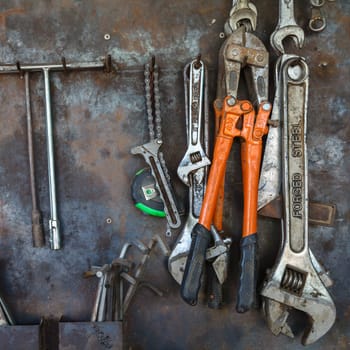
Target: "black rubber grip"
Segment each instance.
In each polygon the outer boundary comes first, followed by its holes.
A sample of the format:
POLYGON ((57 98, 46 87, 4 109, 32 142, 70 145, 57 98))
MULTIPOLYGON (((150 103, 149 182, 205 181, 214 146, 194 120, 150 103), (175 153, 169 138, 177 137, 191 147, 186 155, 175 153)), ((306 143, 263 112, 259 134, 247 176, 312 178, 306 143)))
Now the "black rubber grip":
POLYGON ((204 226, 200 224, 196 224, 192 231, 192 240, 190 249, 186 264, 183 278, 181 286, 181 296, 184 301, 189 304, 193 306, 197 304, 198 294, 201 284, 201 278, 206 258, 206 251, 210 243, 211 239, 211 232, 204 227, 204 226))
POLYGON ((257 275, 257 233, 242 238, 240 245, 241 250, 240 271, 240 276, 239 285, 236 308, 237 312, 242 313, 246 312, 252 308, 256 306, 256 297, 257 275))
POLYGON ((219 281, 211 262, 207 262, 207 289, 208 301, 207 303, 209 308, 215 309, 219 309, 222 307, 223 301, 223 297, 222 286, 219 281))

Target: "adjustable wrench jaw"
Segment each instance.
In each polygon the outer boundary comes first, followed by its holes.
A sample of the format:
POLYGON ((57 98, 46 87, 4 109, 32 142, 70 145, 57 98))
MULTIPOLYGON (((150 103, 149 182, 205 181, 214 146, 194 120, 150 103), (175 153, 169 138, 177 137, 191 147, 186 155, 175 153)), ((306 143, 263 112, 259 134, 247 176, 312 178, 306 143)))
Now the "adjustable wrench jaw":
POLYGON ((199 219, 193 216, 190 209, 188 217, 182 230, 181 235, 175 247, 171 253, 168 260, 168 269, 173 278, 175 279, 178 284, 181 284, 183 277, 185 267, 191 244, 191 233, 198 220, 199 219))
POLYGON ((310 261, 310 257, 304 258, 309 254, 308 250, 304 250, 297 261, 295 254, 289 256, 286 250, 281 254, 281 259, 275 270, 271 274, 264 286, 261 294, 264 298, 265 308, 264 306, 268 324, 272 332, 276 335, 280 332, 293 337, 293 335, 287 322, 289 308, 293 308, 307 314, 311 325, 306 329, 302 338, 302 344, 307 345, 312 344, 326 334, 335 322, 336 312, 334 303, 328 291, 321 280, 310 261), (280 303, 277 307, 276 303, 280 303))

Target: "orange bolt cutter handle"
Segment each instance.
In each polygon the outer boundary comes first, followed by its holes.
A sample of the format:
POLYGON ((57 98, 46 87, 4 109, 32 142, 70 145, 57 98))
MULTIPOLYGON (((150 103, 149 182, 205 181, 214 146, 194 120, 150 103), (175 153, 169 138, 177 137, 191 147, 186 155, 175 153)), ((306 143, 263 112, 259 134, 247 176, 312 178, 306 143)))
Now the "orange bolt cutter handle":
POLYGON ((192 230, 192 239, 191 246, 187 260, 181 287, 181 295, 184 300, 191 305, 197 304, 197 298, 200 286, 201 277, 205 260, 206 251, 209 245, 211 238, 211 234, 210 229, 212 225, 218 198, 225 174, 227 160, 235 137, 240 136, 241 130, 236 127, 237 123, 240 117, 248 112, 254 116, 253 106, 247 101, 235 101, 232 97, 228 96, 224 101, 222 120, 215 144, 212 164, 210 170, 205 194, 198 223, 192 230))
POLYGON ((243 126, 241 134, 243 141, 241 145, 241 157, 243 181, 244 205, 243 227, 242 234, 243 237, 253 234, 257 232, 257 214, 258 192, 258 188, 262 155, 262 137, 268 133, 267 123, 271 110, 271 103, 263 102, 259 107, 258 113, 255 121, 247 118, 243 121, 243 126))
MULTIPOLYGON (((218 197, 215 210, 213 221, 213 223, 216 229, 220 232, 223 230, 222 221, 223 223, 223 216, 224 198, 224 194, 225 174, 222 179, 222 183, 220 185, 218 197)), ((215 122, 215 138, 219 134, 221 121, 222 117, 222 111, 223 107, 222 105, 222 101, 218 100, 216 100, 215 102, 214 100, 215 122)))
POLYGON ((240 276, 236 308, 237 312, 243 313, 247 311, 256 304, 257 265, 257 215, 258 189, 260 169, 262 154, 262 137, 268 132, 267 123, 271 110, 271 103, 264 102, 260 104, 256 119, 250 115, 245 115, 241 135, 242 142, 241 147, 241 155, 243 182, 243 199, 244 203, 243 214, 243 218, 242 237, 240 245, 241 256, 240 263, 240 276))

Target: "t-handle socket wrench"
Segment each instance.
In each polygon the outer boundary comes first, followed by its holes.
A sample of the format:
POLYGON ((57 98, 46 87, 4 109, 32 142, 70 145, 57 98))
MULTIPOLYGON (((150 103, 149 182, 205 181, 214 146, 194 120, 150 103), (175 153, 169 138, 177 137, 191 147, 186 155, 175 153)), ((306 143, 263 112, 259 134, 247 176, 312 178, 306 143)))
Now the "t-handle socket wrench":
POLYGON ((56 185, 55 178, 53 128, 51 106, 50 81, 50 71, 67 71, 76 70, 99 69, 103 69, 108 73, 112 71, 112 65, 111 56, 107 55, 101 60, 93 62, 71 63, 67 63, 63 56, 61 63, 53 64, 21 64, 20 62, 10 65, 0 65, 0 74, 18 74, 25 75, 26 88, 27 121, 28 127, 28 143, 30 163, 31 168, 30 172, 32 192, 33 210, 33 222, 35 222, 35 230, 38 228, 38 232, 35 231, 35 238, 34 246, 40 246, 44 244, 43 240, 40 233, 38 222, 40 223, 40 215, 38 215, 36 199, 35 194, 35 186, 33 166, 34 166, 32 144, 31 119, 29 85, 29 79, 28 72, 41 72, 44 78, 45 98, 45 111, 46 123, 47 145, 48 167, 50 207, 51 214, 49 219, 50 237, 50 248, 56 250, 61 248, 61 243, 59 223, 57 212, 56 185))

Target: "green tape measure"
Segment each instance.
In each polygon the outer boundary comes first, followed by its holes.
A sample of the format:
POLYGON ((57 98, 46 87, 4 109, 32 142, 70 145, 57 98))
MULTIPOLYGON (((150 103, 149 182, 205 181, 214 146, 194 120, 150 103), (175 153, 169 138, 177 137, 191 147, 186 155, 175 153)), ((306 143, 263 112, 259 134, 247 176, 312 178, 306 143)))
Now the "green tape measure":
POLYGON ((136 207, 144 213, 148 215, 159 217, 165 217, 164 206, 163 202, 156 187, 154 178, 149 167, 147 167, 138 171, 135 175, 132 185, 131 189, 132 197, 136 207))

